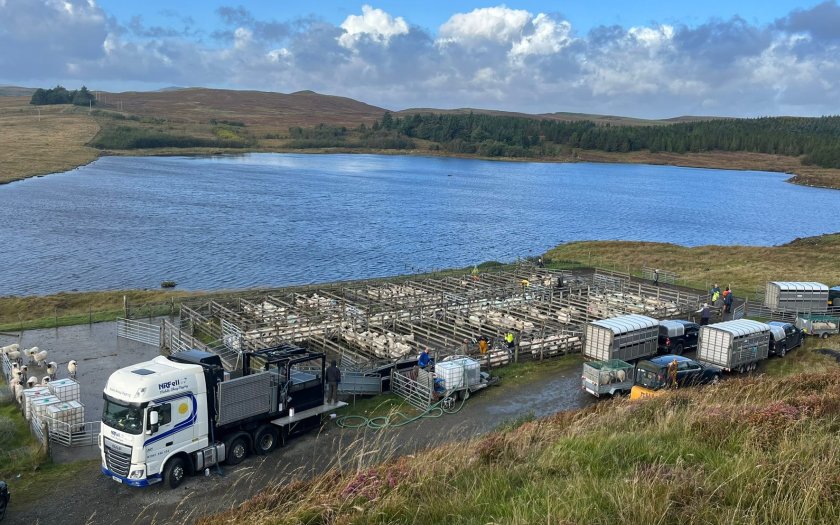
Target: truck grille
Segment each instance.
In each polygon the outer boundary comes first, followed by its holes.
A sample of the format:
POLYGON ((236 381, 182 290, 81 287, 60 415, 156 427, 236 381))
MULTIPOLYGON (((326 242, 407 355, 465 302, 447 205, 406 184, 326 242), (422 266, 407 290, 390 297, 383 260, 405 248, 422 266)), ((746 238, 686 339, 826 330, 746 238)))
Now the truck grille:
MULTIPOLYGON (((128 453, 121 452, 112 447, 108 440, 106 438, 104 447, 106 464, 107 468, 116 474, 124 477, 128 477, 131 461, 130 447, 128 453)), ((128 448, 120 445, 116 445, 123 449, 128 448)))

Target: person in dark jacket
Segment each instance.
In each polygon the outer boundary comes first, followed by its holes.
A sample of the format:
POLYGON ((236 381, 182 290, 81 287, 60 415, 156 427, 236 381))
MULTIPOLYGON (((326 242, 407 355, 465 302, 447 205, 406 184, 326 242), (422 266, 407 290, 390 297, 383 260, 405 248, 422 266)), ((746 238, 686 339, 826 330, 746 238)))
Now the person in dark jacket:
POLYGON ((729 287, 726 287, 726 290, 724 292, 724 313, 731 313, 733 300, 733 295, 729 287))
POLYGON ((341 380, 341 373, 334 359, 326 370, 326 378, 328 386, 328 390, 327 401, 329 404, 333 404, 337 403, 337 397, 338 385, 341 380))
POLYGON ((709 324, 710 314, 711 314, 709 305, 708 303, 704 303, 701 309, 696 312, 701 314, 701 320, 700 324, 701 326, 709 324))

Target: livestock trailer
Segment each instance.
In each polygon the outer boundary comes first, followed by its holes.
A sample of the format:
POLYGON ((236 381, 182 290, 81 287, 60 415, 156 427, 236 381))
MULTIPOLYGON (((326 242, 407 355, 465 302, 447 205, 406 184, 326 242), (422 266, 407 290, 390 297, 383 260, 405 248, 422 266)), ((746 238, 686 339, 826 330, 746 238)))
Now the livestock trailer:
POLYGON ((697 360, 701 362, 718 366, 728 371, 735 371, 742 372, 754 369, 758 361, 768 358, 771 327, 767 324, 747 319, 740 319, 707 325, 700 328, 698 341, 697 360))
POLYGON ((826 285, 815 282, 798 282, 775 281, 766 283, 765 306, 772 309, 799 312, 825 312, 828 305, 829 289, 826 285))
POLYGON ((584 363, 582 377, 582 389, 597 397, 604 395, 614 395, 629 392, 633 385, 634 366, 621 360, 610 360, 606 361, 594 361, 584 363))
POLYGON ((801 330, 804 334, 826 338, 831 334, 836 334, 840 333, 840 318, 835 316, 823 315, 809 315, 807 316, 798 316, 795 321, 795 326, 801 330))
POLYGON ((602 320, 594 321, 586 325, 584 348, 583 352, 584 356, 601 361, 616 359, 624 361, 629 361, 656 354, 658 345, 659 329, 659 324, 658 320, 642 315, 630 314, 602 320))

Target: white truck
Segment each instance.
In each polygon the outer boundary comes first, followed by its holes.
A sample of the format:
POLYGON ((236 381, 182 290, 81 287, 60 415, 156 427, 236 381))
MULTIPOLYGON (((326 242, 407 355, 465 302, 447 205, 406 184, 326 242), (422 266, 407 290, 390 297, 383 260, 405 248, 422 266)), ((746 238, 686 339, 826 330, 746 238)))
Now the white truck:
POLYGON ((321 415, 347 403, 324 404, 325 355, 289 345, 282 345, 256 352, 244 352, 241 371, 233 372, 240 377, 230 379, 218 355, 196 350, 186 351, 120 369, 111 375, 104 390, 104 404, 99 442, 102 472, 116 481, 131 486, 146 486, 163 481, 173 488, 178 487, 187 474, 201 471, 223 461, 230 465, 238 464, 250 453, 267 454, 292 434, 305 431, 319 425, 321 415))

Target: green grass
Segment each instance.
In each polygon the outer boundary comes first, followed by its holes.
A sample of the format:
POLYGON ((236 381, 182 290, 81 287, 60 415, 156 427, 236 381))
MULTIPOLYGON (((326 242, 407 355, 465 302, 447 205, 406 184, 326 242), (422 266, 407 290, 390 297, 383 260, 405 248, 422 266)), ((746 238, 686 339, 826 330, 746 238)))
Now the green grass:
MULTIPOLYGON (((22 473, 31 473, 47 461, 45 450, 32 436, 29 429, 28 423, 21 414, 17 405, 11 398, 0 403, 0 479, 11 479, 22 473)), ((2 388, 6 388, 4 383, 2 388)))

